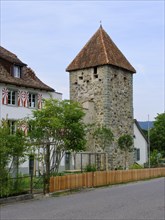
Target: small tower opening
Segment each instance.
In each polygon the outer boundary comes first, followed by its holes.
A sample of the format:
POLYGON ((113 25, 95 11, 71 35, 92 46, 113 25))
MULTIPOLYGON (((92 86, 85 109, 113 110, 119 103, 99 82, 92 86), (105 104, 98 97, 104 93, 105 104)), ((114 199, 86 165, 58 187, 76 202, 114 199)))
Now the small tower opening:
POLYGON ((95 79, 98 78, 97 69, 97 67, 94 67, 94 73, 93 71, 94 75, 93 73, 95 79))
POLYGON ((97 74, 97 67, 94 67, 94 74, 97 74))

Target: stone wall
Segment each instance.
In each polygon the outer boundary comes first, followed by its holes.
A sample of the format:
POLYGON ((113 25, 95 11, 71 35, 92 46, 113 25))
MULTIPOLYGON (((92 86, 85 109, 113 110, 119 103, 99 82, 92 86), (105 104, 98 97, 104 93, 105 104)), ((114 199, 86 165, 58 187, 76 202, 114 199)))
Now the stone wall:
MULTIPOLYGON (((86 111, 86 115, 84 119, 85 123, 94 123, 104 125, 111 129, 114 135, 115 140, 111 146, 106 146, 106 151, 109 156, 109 168, 113 168, 123 166, 124 162, 123 156, 117 147, 117 141, 120 136, 124 134, 129 134, 133 136, 133 78, 133 74, 123 69, 116 67, 108 65, 97 67, 81 70, 74 71, 70 73, 70 99, 80 102, 86 111)), ((89 150, 95 151, 95 144, 91 135, 88 133, 88 146, 89 150)), ((133 152, 129 156, 129 164, 133 164, 133 152)))

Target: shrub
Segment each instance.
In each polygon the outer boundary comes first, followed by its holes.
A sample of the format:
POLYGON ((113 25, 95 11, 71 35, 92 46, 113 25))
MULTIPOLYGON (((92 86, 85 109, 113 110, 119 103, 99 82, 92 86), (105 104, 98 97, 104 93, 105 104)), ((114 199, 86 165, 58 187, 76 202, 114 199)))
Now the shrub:
POLYGON ((144 167, 137 163, 135 163, 129 167, 131 168, 129 169, 143 169, 144 167))
POLYGON ((86 166, 84 170, 86 172, 95 172, 97 170, 95 165, 93 164, 90 164, 86 165, 86 166))

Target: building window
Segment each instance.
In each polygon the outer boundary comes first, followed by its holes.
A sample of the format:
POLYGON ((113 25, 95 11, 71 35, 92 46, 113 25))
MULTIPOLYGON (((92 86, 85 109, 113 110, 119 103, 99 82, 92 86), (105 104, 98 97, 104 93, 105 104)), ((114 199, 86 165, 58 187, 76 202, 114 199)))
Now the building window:
POLYGON ((29 93, 29 107, 34 108, 36 107, 36 94, 29 93))
POLYGON ((135 150, 135 160, 138 161, 140 160, 140 150, 141 149, 137 148, 135 150))
POLYGON ((94 74, 97 74, 97 67, 94 67, 94 74))
POLYGON ((94 79, 97 79, 98 78, 97 67, 94 67, 94 69, 93 73, 94 79))
POLYGON ((12 120, 10 120, 8 121, 10 134, 15 134, 16 132, 17 127, 16 126, 16 121, 12 120))
POLYGON ((15 105, 16 103, 16 91, 10 90, 8 92, 8 104, 11 105, 15 105))
POLYGON ((16 78, 20 78, 21 76, 21 67, 17 65, 14 65, 13 68, 13 76, 16 78))

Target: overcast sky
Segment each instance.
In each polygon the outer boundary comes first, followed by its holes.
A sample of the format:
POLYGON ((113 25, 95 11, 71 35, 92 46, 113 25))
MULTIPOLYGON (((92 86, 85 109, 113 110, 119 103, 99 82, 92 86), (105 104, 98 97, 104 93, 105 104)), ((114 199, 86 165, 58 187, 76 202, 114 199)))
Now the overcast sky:
POLYGON ((69 74, 65 70, 66 68, 86 43, 98 29, 101 21, 104 29, 133 66, 137 72, 134 76, 134 118, 140 121, 148 121, 148 114, 150 121, 154 119, 158 113, 164 113, 165 99, 164 88, 165 84, 164 69, 165 71, 164 61, 164 52, 165 48, 164 43, 164 34, 165 4, 164 0, 144 1, 86 1, 57 1, 21 0, 17 1, 13 0, 0 0, 1 4, 1 15, 0 36, 1 46, 16 54, 19 58, 35 71, 36 74, 43 82, 52 87, 58 92, 63 93, 63 99, 69 99, 69 74))

